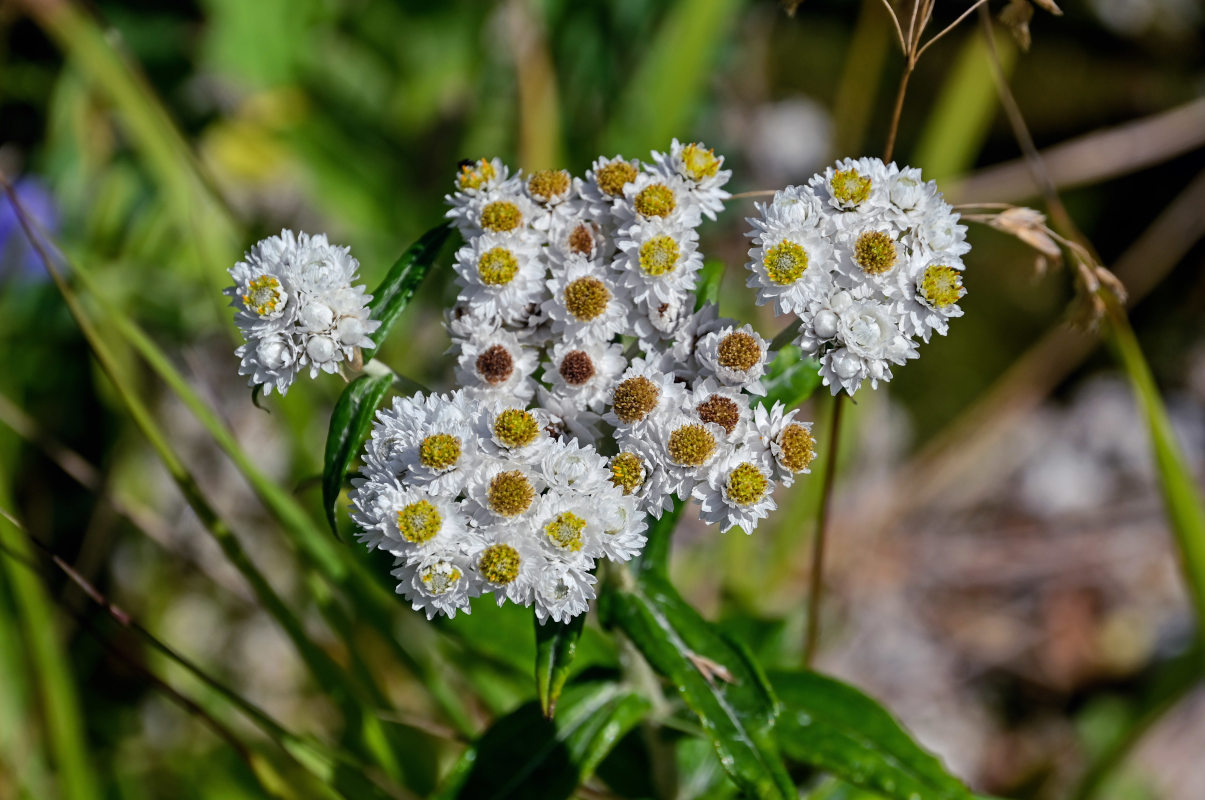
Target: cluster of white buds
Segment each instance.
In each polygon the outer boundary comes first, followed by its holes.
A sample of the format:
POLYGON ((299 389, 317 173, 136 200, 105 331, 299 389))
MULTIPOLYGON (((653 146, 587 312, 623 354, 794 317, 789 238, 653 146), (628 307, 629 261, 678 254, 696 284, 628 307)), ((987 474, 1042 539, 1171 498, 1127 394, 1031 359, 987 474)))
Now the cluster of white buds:
POLYGON ((362 286, 353 286, 359 265, 346 248, 330 244, 325 235, 311 236, 287 230, 259 242, 229 272, 235 284, 225 290, 236 310, 235 320, 246 342, 235 350, 240 359, 239 374, 249 376, 248 385, 262 385, 266 395, 274 388, 283 395, 303 368, 308 367, 310 376, 338 371, 340 363, 354 358, 356 349, 374 346, 370 336, 380 324, 370 318, 366 304, 371 299, 362 286))
POLYGON ((821 362, 821 376, 834 395, 843 390, 852 396, 866 379, 874 386, 892 378, 891 365, 917 357, 917 337, 927 342, 933 332, 945 335, 950 317, 962 316, 957 302, 964 296, 962 256, 970 250, 959 216, 938 192, 935 182, 924 182, 918 169, 887 164, 877 159, 844 160, 814 176, 805 187, 791 186, 776 193, 770 204, 758 204, 759 216, 748 220, 752 225, 748 285, 758 291, 758 304, 772 303, 779 314, 798 314, 801 326, 796 345, 821 362))
POLYGON ((451 394, 400 399, 378 416, 352 500, 364 542, 397 555, 398 590, 429 615, 467 610, 470 597, 483 593, 535 607, 538 617, 562 621, 585 611, 594 595, 592 570, 598 559, 629 560, 644 548, 647 513, 658 517, 678 499, 699 499, 703 520, 749 532, 774 508, 773 491, 808 470, 816 450, 810 427, 781 405, 764 406, 762 379, 773 353, 753 327, 719 317, 714 304, 697 304, 695 290, 702 264, 696 227, 722 209, 729 172, 710 148, 674 141, 669 153, 654 153, 651 165, 619 157, 598 159, 582 180, 561 169, 514 175, 497 159, 467 163, 459 172, 448 215, 465 239, 454 260, 460 296, 447 317, 459 388, 451 394))

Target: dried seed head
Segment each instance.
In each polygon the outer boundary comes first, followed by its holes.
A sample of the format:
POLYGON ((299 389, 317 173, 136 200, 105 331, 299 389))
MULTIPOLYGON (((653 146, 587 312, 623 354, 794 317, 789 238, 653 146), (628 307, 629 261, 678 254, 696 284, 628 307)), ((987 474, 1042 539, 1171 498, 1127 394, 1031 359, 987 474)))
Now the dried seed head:
POLYGON ((475 363, 476 370, 481 377, 493 387, 506 382, 514 372, 514 359, 508 349, 502 345, 496 344, 488 348, 479 354, 475 363))
POLYGON ((583 222, 574 227, 567 238, 567 243, 570 251, 588 258, 594 258, 597 245, 596 239, 597 233, 593 224, 583 222))
POLYGON ((559 365, 558 372, 568 385, 575 386, 581 386, 590 380, 595 374, 596 368, 589 354, 581 350, 573 350, 566 354, 559 365))
POLYGON ((718 362, 721 366, 738 371, 747 372, 760 362, 763 356, 761 347, 757 339, 750 334, 743 331, 735 331, 722 338, 718 346, 718 362))
POLYGON ((735 401, 729 397, 723 395, 713 394, 696 407, 696 411, 700 419, 705 422, 718 424, 730 435, 737 425, 740 419, 739 407, 735 401))

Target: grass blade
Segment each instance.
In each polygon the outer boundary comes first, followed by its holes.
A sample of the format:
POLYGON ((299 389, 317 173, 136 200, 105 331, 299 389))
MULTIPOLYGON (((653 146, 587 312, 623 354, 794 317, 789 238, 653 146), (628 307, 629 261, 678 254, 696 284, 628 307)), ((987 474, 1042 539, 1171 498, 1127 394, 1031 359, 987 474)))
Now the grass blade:
POLYGON ((569 674, 570 667, 576 655, 577 644, 582 634, 586 614, 580 614, 564 624, 548 619, 542 626, 533 611, 536 635, 536 657, 535 674, 539 701, 544 716, 550 720, 554 717, 556 706, 569 674))
POLYGON ((332 533, 338 534, 336 519, 336 505, 349 468, 370 431, 379 403, 393 382, 392 374, 378 376, 362 375, 348 384, 337 401, 331 417, 325 451, 322 483, 324 511, 332 533))

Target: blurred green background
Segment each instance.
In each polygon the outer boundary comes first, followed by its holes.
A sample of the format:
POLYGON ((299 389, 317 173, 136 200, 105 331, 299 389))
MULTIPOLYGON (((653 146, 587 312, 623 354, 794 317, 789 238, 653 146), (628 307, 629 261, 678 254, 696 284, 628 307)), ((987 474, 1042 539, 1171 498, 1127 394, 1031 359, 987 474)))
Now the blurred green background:
MULTIPOLYGON (((880 2, 806 0, 791 17, 774 1, 201 0, 196 2, 12 0, 0 4, 0 169, 67 256, 97 279, 85 305, 101 320, 115 307, 143 327, 261 468, 319 517, 322 444, 340 380, 305 381, 258 411, 236 374, 236 334, 221 294, 228 268, 252 242, 283 227, 325 233, 351 247, 371 288, 408 243, 440 220, 458 160, 494 154, 523 169, 565 166, 580 175, 599 154, 646 158, 673 138, 704 141, 728 158, 735 193, 799 183, 835 157, 881 154, 902 61, 880 2)), ((1086 765, 1113 742, 1164 666, 1187 646, 1192 627, 1136 411, 1106 349, 1062 324, 1073 294, 1066 270, 1035 271, 1032 252, 1005 234, 972 227, 964 317, 881 392, 859 394, 844 447, 830 572, 832 600, 819 666, 872 691, 976 789, 1023 798, 1066 797, 1086 765)), ((339 738, 350 723, 209 539, 130 419, 39 262, 31 256, 6 200, 0 221, 0 506, 137 621, 295 729, 339 738)), ((1000 25, 995 38, 1016 99, 1078 225, 1131 291, 1133 321, 1198 477, 1205 459, 1205 14, 1194 0, 1068 0, 1061 18, 1037 11, 1025 53, 1000 25)), ((0 567, 0 798, 66 796, 53 740, 63 726, 94 772, 96 798, 230 798, 262 796, 246 765, 201 716, 175 705, 146 672, 165 676, 211 707, 209 692, 106 615, 12 531, 0 567), (35 628, 61 658, 54 684, 32 638, 35 628)), ((951 201, 1041 203, 996 96, 976 15, 924 54, 910 85, 895 156, 937 178, 951 201)), ((686 523, 672 565, 683 592, 775 667, 798 661, 816 480, 779 495, 780 513, 749 538, 686 523)), ((322 648, 347 658, 292 541, 189 413, 113 328, 99 330, 188 468, 322 648)), ((398 602, 393 637, 430 670, 451 669, 451 688, 468 705, 470 730, 532 696, 530 618, 478 604, 471 618, 429 626, 398 602)), ((1194 799, 1205 790, 1205 696, 1197 691, 1158 724, 1109 784, 1107 797, 1194 799)), ((423 797, 459 751, 429 690, 385 643, 365 634, 360 656, 384 676, 394 724, 416 754, 401 770, 409 790, 423 797)), ((396 370, 441 390, 451 384, 440 310, 456 295, 447 268, 433 273, 381 355, 396 370)), ((704 254, 727 264, 722 309, 771 333, 779 327, 742 287, 748 201, 739 199, 702 232, 704 254)), ((714 765, 679 752, 683 797, 716 797, 714 765)), ((581 670, 616 670, 610 642, 590 634, 581 670)), ((644 796, 604 762, 593 796, 644 796)), ((340 543, 387 582, 387 563, 360 554, 348 531, 340 543)), ((941 4, 932 30, 951 22, 966 4, 941 4)), ((829 403, 816 399, 804 416, 823 420, 829 403)))

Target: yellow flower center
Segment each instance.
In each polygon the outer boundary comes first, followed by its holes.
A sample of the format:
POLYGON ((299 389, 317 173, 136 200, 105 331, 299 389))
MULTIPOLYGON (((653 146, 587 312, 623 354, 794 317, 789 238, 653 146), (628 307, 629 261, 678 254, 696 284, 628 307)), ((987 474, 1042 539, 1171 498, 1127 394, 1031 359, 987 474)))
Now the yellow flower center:
POLYGON ((596 174, 595 178, 600 190, 611 197, 623 197, 624 187, 637 178, 637 168, 628 161, 618 160, 602 167, 596 174))
POLYGON ((246 293, 241 296, 245 305, 260 316, 266 316, 274 312, 280 303, 283 293, 279 280, 272 276, 264 274, 252 280, 248 284, 246 293))
POLYGON ((680 253, 679 244, 669 235, 657 235, 646 240, 639 248, 639 265, 643 272, 651 276, 657 277, 665 275, 671 272, 676 268, 680 253))
POLYGON ((809 263, 809 258, 807 252, 801 245, 789 240, 784 240, 766 252, 763 262, 767 274, 771 281, 779 285, 789 285, 799 279, 807 268, 809 263))
POLYGON ((510 583, 518 577, 521 560, 520 555, 514 547, 504 544, 495 544, 486 548, 479 557, 478 568, 480 573, 488 582, 498 585, 505 585, 510 583))
POLYGON ((503 200, 491 202, 484 207, 481 214, 481 228, 498 233, 514 231, 523 223, 523 216, 521 211, 515 203, 503 200))
POLYGON ((406 506, 397 512, 397 525, 400 534, 406 541, 417 544, 423 544, 434 538, 440 531, 442 524, 442 518, 437 508, 429 500, 420 500, 406 506))
POLYGON ((641 459, 634 453, 626 451, 613 456, 609 465, 611 476, 610 480, 614 485, 623 489, 626 496, 632 494, 644 481, 645 471, 641 459))
POLYGON ((835 172, 831 182, 831 190, 833 195, 842 205, 851 206, 856 206, 868 199, 871 189, 871 178, 860 175, 856 169, 852 168, 848 170, 839 170, 835 172))
POLYGON ((501 516, 512 517, 519 515, 529 508, 535 496, 535 490, 528 478, 521 472, 516 470, 497 474, 491 479, 487 492, 487 504, 490 509, 501 516))
POLYGON ((504 445, 510 448, 521 448, 533 443, 540 434, 540 426, 534 415, 527 411, 521 409, 511 408, 503 411, 496 417, 493 427, 493 433, 496 439, 504 445))
POLYGON ((550 541, 560 549, 577 552, 582 549, 584 542, 583 532, 586 526, 585 520, 571 512, 561 512, 544 526, 544 530, 550 541))
POLYGON ((935 308, 945 308, 957 302, 965 293, 960 272, 952 267, 943 265, 931 265, 925 271, 920 284, 921 292, 926 301, 935 308))
POLYGON ((697 182, 716 175, 720 165, 720 159, 715 156, 713 150, 709 148, 705 149, 697 143, 692 143, 683 148, 681 155, 685 172, 692 179, 697 182))
POLYGON ((516 275, 519 269, 518 259, 510 250, 504 247, 494 247, 484 253, 478 261, 477 270, 482 283, 489 286, 502 286, 508 284, 516 275))
POLYGON ((442 470, 449 469, 457 463, 462 453, 462 445, 460 439, 447 433, 437 433, 426 437, 419 445, 419 459, 421 464, 429 469, 442 470))
POLYGON ((676 206, 676 200, 673 190, 664 184, 654 183, 641 190, 636 196, 634 202, 635 210, 642 216, 648 218, 666 216, 673 212, 676 206))
POLYGON ((543 203, 547 203, 553 200, 561 198, 568 194, 571 184, 570 174, 565 170, 541 170, 532 174, 528 182, 528 189, 533 198, 543 203))
POLYGON ((765 475, 753 464, 747 462, 739 465, 729 474, 726 486, 727 497, 733 502, 741 506, 747 506, 755 503, 762 499, 766 493, 768 486, 768 481, 765 475))
POLYGON ((867 273, 873 275, 880 275, 888 271, 895 266, 897 259, 897 249, 895 241, 886 233, 879 231, 869 231, 861 234, 856 241, 854 249, 854 261, 867 273))
POLYGON ((456 181, 457 186, 462 190, 474 190, 479 189, 497 176, 497 171, 489 160, 482 158, 477 161, 461 165, 456 181))
POLYGON ((430 593, 434 595, 442 595, 453 589, 462 577, 461 571, 453 565, 445 561, 439 561, 425 568, 420 573, 420 578, 430 593))
POLYGON ((595 319, 605 312, 611 297, 611 293, 601 279, 590 276, 586 276, 575 280, 566 285, 563 294, 565 306, 571 315, 580 321, 587 322, 595 319))
POLYGON ((758 340, 750 334, 742 331, 735 331, 724 337, 718 345, 718 363, 722 366, 742 372, 749 370, 762 360, 762 351, 758 340))
POLYGON ((667 450, 673 462, 682 466, 698 467, 706 463, 716 452, 717 444, 714 436, 703 425, 691 423, 678 428, 671 432, 667 445, 667 450))
POLYGON ((790 424, 780 434, 778 442, 780 449, 778 460, 785 467, 793 472, 799 472, 809 467, 815 457, 815 438, 807 428, 799 424, 790 424))
POLYGON ((630 424, 642 420, 657 407, 661 390, 650 380, 642 375, 622 380, 616 387, 613 393, 612 403, 615 414, 621 422, 630 424))

